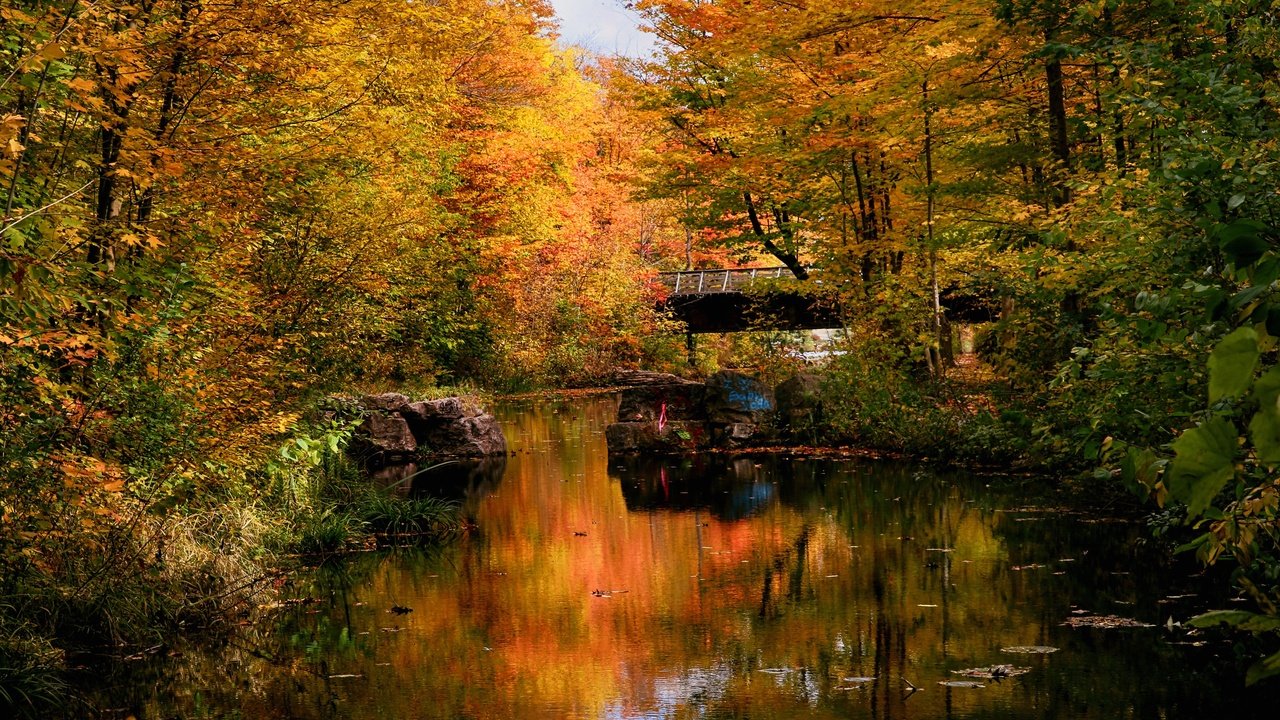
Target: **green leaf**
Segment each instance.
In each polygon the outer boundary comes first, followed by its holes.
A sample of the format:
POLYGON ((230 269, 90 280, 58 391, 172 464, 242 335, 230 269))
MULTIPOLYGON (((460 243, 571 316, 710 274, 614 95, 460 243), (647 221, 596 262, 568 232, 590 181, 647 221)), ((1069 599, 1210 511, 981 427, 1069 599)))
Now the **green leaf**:
POLYGON ((1269 465, 1275 465, 1280 464, 1280 417, 1273 407, 1269 409, 1264 409, 1255 414, 1249 425, 1250 435, 1259 460, 1263 463, 1269 465))
POLYGON ((1211 354, 1209 360, 1209 401, 1213 404, 1224 397, 1241 395, 1248 387, 1252 379, 1253 371, 1260 354, 1258 348, 1256 331, 1248 326, 1236 330, 1220 341, 1211 354))
POLYGON ((1270 368, 1260 376, 1254 386, 1254 396, 1261 408, 1265 409, 1280 410, 1280 370, 1280 366, 1270 368))
POLYGON ((1187 505, 1190 516, 1195 517, 1204 513, 1210 503, 1235 474, 1234 461, 1238 438, 1236 428, 1229 422, 1221 418, 1212 418, 1199 426, 1183 433, 1173 445, 1176 456, 1168 467, 1165 484, 1173 498, 1187 505))
POLYGON ((1280 464, 1280 367, 1273 367, 1260 377, 1255 384, 1253 394, 1259 409, 1252 419, 1249 426, 1251 439, 1260 461, 1269 465, 1280 464))
POLYGON ((1252 665, 1248 670, 1246 674, 1246 685, 1252 685, 1263 679, 1280 674, 1280 652, 1277 652, 1252 665))
POLYGON ((1195 617, 1188 621, 1191 626, 1201 628, 1213 627, 1219 624, 1226 624, 1244 631, 1256 633, 1280 630, 1280 617, 1265 615, 1247 611, 1237 610, 1219 610, 1205 613, 1195 617))
POLYGON ((1268 240, 1263 236, 1269 229, 1266 225, 1252 220, 1236 220, 1229 224, 1215 226, 1213 233, 1221 250, 1236 267, 1244 267, 1258 260, 1270 247, 1268 240))

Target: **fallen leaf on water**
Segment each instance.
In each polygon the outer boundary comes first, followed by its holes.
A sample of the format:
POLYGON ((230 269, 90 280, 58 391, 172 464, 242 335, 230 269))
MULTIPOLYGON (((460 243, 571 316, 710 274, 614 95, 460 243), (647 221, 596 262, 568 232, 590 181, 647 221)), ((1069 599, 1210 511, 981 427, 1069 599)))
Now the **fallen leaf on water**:
POLYGON ((987 667, 982 667, 959 670, 953 670, 952 673, 967 677, 998 680, 1005 678, 1012 677, 1030 672, 1030 668, 1021 668, 1005 664, 1000 664, 987 667))
POLYGON ((974 681, 939 681, 938 684, 942 686, 958 688, 985 688, 984 684, 974 681))
POLYGON ((1129 618, 1124 618, 1112 615, 1103 616, 1080 616, 1068 618, 1062 625, 1076 628, 1083 627, 1111 629, 1118 628, 1145 628, 1154 627, 1154 625, 1129 618))
POLYGON ((1000 649, 1002 652, 1024 654, 1048 654, 1059 651, 1059 648, 1048 646, 1012 646, 1000 649))

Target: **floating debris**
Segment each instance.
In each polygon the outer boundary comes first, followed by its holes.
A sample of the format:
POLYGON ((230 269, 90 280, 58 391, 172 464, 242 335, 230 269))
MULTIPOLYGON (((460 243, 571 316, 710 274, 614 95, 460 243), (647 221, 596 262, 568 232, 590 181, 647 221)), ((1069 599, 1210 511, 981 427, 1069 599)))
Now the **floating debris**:
POLYGON ((1012 646, 1003 648, 1002 647, 1001 652, 1021 654, 1049 654, 1059 651, 1059 648, 1050 646, 1012 646))
POLYGON ((974 681, 939 681, 938 684, 942 686, 956 688, 972 688, 976 689, 985 688, 985 684, 974 681))
POLYGON ((918 604, 917 607, 924 608, 935 608, 940 607, 936 604, 918 604))
POLYGON ((408 607, 393 604, 393 605, 387 612, 398 615, 404 615, 413 612, 413 609, 408 607))
POLYGON ((954 552, 954 548, 926 548, 925 551, 930 552, 949 553, 954 552))
POLYGON ((585 537, 589 534, 586 532, 576 531, 572 534, 576 537, 585 537))
POLYGON ((1021 668, 1011 665, 1001 664, 987 667, 972 668, 961 670, 952 670, 953 674, 961 675, 965 677, 998 680, 1024 674, 1030 672, 1030 668, 1021 668))
POLYGON ((842 682, 858 685, 870 683, 877 680, 877 676, 860 676, 858 677, 843 677, 842 682))
POLYGON ((773 675, 787 675, 795 671, 791 668, 762 668, 757 671, 773 675))
POLYGON ((1014 571, 1018 571, 1038 569, 1045 567, 1043 564, 1033 563, 1034 564, 1020 565, 1012 566, 1010 569, 1014 571))
POLYGON ((1147 628, 1154 627, 1154 625, 1129 618, 1124 618, 1112 615, 1095 616, 1086 615, 1068 618, 1062 625, 1076 628, 1083 627, 1108 629, 1123 628, 1147 628))

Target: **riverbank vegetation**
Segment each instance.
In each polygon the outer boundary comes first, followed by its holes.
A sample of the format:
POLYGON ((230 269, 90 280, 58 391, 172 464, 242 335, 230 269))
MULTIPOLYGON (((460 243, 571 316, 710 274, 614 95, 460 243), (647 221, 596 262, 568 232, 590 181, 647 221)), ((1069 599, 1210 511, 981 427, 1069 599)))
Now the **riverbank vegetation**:
POLYGON ((744 263, 788 266, 798 283, 839 298, 850 338, 828 373, 828 429, 842 440, 1096 474, 1159 506, 1174 508, 1203 560, 1235 559, 1241 582, 1267 616, 1225 619, 1271 629, 1280 594, 1274 369, 1280 314, 1277 298, 1277 21, 1262 0, 1167 2, 1021 0, 933 3, 640 0, 635 6, 661 39, 653 58, 609 61, 560 48, 544 1, 442 0, 434 3, 37 0, 0 7, 0 581, 0 703, 53 693, 67 648, 140 643, 154 634, 222 622, 271 574, 270 553, 342 548, 371 522, 390 532, 447 532, 446 507, 378 507, 384 496, 358 496, 332 445, 344 430, 303 422, 316 398, 331 390, 454 383, 501 391, 593 384, 619 366, 671 369, 686 361, 683 339, 654 309, 653 270, 744 263), (975 339, 984 392, 956 380, 952 320, 975 305, 991 315, 975 339))

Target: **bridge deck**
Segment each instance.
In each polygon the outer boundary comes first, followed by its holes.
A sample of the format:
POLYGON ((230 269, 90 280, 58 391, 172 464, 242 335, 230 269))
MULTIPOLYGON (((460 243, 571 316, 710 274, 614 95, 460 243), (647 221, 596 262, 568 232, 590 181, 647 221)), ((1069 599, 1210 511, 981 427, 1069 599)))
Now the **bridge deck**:
POLYGON ((768 268, 727 268, 659 273, 659 280, 667 289, 670 295, 690 295, 733 292, 739 292, 750 287, 757 281, 793 277, 789 269, 785 267, 772 267, 768 268))

